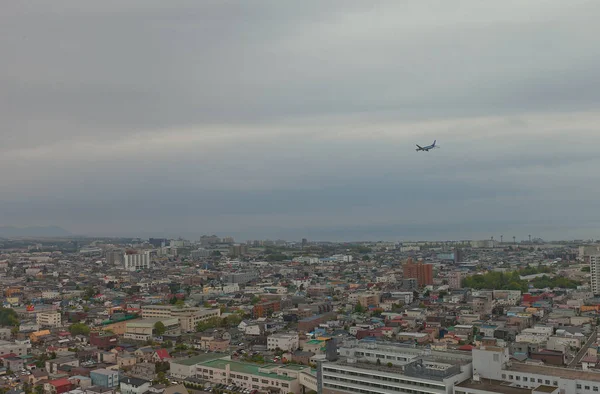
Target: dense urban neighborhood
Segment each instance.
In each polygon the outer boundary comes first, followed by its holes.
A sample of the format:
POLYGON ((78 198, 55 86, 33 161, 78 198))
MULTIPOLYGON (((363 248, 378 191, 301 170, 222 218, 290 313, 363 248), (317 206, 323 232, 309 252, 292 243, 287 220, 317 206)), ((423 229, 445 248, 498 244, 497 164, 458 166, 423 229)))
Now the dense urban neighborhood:
POLYGON ((159 239, 16 238, 0 239, 0 281, 3 306, 0 312, 0 390, 12 394, 85 394, 282 393, 431 393, 463 394, 598 393, 600 388, 598 323, 600 300, 600 247, 589 241, 547 243, 540 239, 507 242, 494 240, 447 242, 357 242, 353 243, 266 241, 235 242, 231 237, 203 236, 198 241, 159 239))

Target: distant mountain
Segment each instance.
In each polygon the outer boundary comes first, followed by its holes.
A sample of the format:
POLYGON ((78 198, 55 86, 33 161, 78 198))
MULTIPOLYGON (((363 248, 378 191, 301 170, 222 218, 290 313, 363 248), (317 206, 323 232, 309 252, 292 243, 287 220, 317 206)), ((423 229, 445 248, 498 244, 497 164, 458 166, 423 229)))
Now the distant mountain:
POLYGON ((66 230, 60 227, 56 226, 40 226, 22 227, 22 228, 11 226, 0 226, 0 237, 8 238, 15 237, 50 237, 71 236, 72 234, 66 230))

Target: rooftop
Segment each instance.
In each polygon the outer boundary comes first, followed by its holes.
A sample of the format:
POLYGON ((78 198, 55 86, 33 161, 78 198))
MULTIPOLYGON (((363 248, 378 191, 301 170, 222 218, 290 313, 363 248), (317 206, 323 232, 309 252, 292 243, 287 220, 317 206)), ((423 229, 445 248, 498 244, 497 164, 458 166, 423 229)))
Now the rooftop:
POLYGON ((273 365, 274 366, 265 365, 265 366, 247 363, 238 362, 224 359, 216 359, 218 360, 209 361, 201 364, 204 366, 218 369, 225 370, 228 363, 230 366, 230 370, 233 372, 249 374, 257 376, 261 376, 268 377, 272 379, 282 380, 289 381, 295 380, 294 378, 282 375, 277 375, 275 372, 271 373, 259 372, 259 370, 271 369, 275 369, 279 366, 273 365))
POLYGON ((468 380, 462 383, 456 385, 457 388, 461 387, 464 388, 475 389, 490 393, 509 394, 531 394, 531 389, 513 387, 506 385, 505 382, 487 379, 484 379, 478 382, 468 380))
POLYGON ((209 354, 203 354, 189 358, 172 361, 169 362, 174 363, 175 363, 187 366, 191 366, 213 360, 222 357, 222 355, 213 354, 207 353, 209 354))
POLYGON ((520 363, 514 363, 507 369, 513 371, 537 374, 552 376, 572 380, 580 380, 596 382, 600 382, 600 374, 597 373, 565 368, 532 365, 520 363))

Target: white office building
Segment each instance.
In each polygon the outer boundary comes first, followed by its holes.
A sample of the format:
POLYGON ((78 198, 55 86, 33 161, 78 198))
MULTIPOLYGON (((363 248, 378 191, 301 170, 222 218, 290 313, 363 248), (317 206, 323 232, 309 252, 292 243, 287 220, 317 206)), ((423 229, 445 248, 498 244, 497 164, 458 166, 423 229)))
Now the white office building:
POLYGON ((508 348, 502 347, 480 347, 473 350, 473 375, 475 379, 499 381, 502 385, 520 388, 535 389, 541 386, 558 387, 561 393, 570 394, 597 394, 600 390, 600 374, 595 372, 526 363, 522 363, 511 360, 508 348))
POLYGON ((151 268, 151 262, 150 251, 142 251, 144 252, 132 253, 126 253, 123 258, 124 262, 124 266, 126 270, 133 271, 142 270, 151 268))
POLYGON ((322 394, 341 394, 352 393, 373 394, 390 393, 433 394, 452 394, 454 386, 472 377, 471 355, 458 352, 441 352, 401 346, 376 344, 361 341, 351 346, 340 347, 340 359, 336 361, 326 361, 319 364, 320 386, 322 394))

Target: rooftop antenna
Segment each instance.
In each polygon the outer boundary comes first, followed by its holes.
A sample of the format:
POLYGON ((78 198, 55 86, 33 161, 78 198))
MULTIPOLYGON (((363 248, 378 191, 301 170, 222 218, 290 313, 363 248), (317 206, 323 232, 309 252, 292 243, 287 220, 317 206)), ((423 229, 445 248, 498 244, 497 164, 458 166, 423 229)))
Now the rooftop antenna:
POLYGON ((529 243, 531 243, 531 236, 529 233, 529 243))
POLYGON ((516 244, 516 238, 517 237, 513 236, 513 243, 516 244))
POLYGON ((500 236, 501 242, 502 244, 503 242, 503 235, 500 236))

